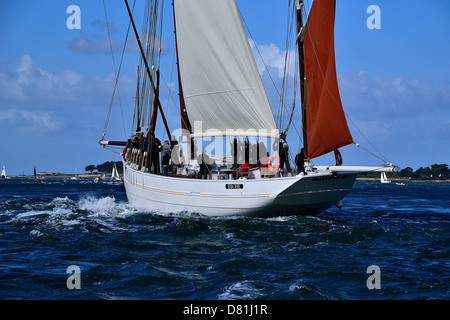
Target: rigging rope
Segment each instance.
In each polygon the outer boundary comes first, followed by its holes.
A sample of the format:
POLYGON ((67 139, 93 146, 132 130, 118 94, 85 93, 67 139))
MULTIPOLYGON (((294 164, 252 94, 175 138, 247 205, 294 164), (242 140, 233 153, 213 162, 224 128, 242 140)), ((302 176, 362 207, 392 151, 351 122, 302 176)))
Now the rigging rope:
MULTIPOLYGON (((112 96, 110 102, 108 111, 104 127, 103 133, 103 137, 105 137, 106 133, 109 123, 111 112, 115 94, 116 88, 118 92, 119 102, 121 113, 124 132, 125 140, 127 136, 126 129, 121 101, 118 86, 118 81, 122 65, 123 59, 128 38, 131 22, 129 22, 127 31, 122 52, 121 58, 118 70, 116 73, 112 43, 110 35, 109 25, 107 17, 107 13, 105 4, 104 0, 103 2, 105 17, 108 33, 109 40, 113 63, 114 72, 116 77, 112 96)), ((135 0, 133 4, 133 9, 135 4, 136 0, 135 0)))
MULTIPOLYGON (((250 37, 253 41, 258 54, 264 66, 265 70, 266 70, 273 85, 273 86, 277 93, 280 99, 280 101, 283 101, 283 97, 279 90, 278 89, 272 76, 263 57, 255 40, 242 14, 243 13, 240 13, 241 19, 250 37)), ((280 103, 279 109, 284 109, 287 113, 288 111, 285 103, 280 103)), ((301 139, 300 133, 299 132, 294 122, 294 127, 300 139, 301 139)), ((290 50, 285 50, 288 51, 290 50)))

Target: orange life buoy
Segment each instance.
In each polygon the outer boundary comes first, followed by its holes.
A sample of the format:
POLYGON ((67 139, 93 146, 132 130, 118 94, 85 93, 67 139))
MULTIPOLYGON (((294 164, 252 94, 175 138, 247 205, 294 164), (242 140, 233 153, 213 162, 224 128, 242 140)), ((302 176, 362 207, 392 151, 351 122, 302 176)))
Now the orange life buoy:
POLYGON ((124 162, 126 162, 126 155, 128 151, 128 146, 126 146, 123 150, 122 154, 124 162))
POLYGON ((280 165, 280 157, 278 155, 274 155, 269 159, 268 166, 268 167, 271 172, 275 172, 279 169, 280 165), (273 160, 275 160, 276 158, 277 164, 278 165, 274 166, 272 164, 273 160))

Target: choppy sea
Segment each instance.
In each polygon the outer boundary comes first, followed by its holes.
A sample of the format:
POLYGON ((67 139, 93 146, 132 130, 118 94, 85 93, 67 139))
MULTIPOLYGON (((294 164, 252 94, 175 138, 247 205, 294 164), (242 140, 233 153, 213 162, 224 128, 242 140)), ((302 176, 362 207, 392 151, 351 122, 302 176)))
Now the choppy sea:
POLYGON ((0 180, 0 299, 108 299, 243 300, 261 300, 334 299, 338 300, 433 299, 446 300, 450 298, 450 184, 412 183, 402 186, 372 182, 358 182, 346 198, 342 209, 332 208, 314 217, 251 218, 243 217, 209 218, 186 212, 169 214, 137 210, 129 205, 122 185, 115 183, 95 183, 91 180, 71 180, 47 179, 40 182, 24 179, 0 180))

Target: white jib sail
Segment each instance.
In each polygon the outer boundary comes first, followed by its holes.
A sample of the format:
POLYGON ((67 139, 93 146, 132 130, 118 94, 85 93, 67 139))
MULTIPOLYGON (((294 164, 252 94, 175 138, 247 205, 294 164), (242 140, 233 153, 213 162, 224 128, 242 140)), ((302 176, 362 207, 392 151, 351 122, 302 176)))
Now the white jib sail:
POLYGON ((261 131, 270 132, 265 135, 273 135, 278 130, 246 35, 237 5, 235 0, 222 0, 218 1, 204 0, 175 0, 174 4, 179 65, 186 108, 191 124, 201 121, 201 132, 194 132, 194 136, 241 135, 256 135, 261 131), (257 134, 246 134, 253 131, 257 134))

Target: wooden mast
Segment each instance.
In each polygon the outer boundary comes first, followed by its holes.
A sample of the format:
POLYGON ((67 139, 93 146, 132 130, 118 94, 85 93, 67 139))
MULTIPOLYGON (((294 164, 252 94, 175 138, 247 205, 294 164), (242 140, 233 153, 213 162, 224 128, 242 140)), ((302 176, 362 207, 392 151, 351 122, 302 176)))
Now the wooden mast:
POLYGON ((157 82, 156 86, 156 90, 154 92, 154 97, 152 113, 150 121, 149 133, 154 136, 156 125, 158 110, 157 101, 159 101, 159 83, 160 75, 159 68, 156 72, 157 82))
POLYGON ((137 121, 136 130, 137 132, 140 127, 140 121, 141 123, 140 114, 140 100, 139 93, 140 83, 140 79, 139 66, 137 66, 137 79, 136 96, 135 101, 137 113, 137 121))
POLYGON ((298 46, 299 60, 300 83, 301 95, 302 124, 304 150, 305 160, 309 158, 308 152, 307 129, 306 109, 305 86, 305 78, 304 55, 304 44, 303 33, 304 29, 302 12, 304 5, 303 0, 296 0, 296 6, 297 28, 297 39, 296 41, 298 46))

